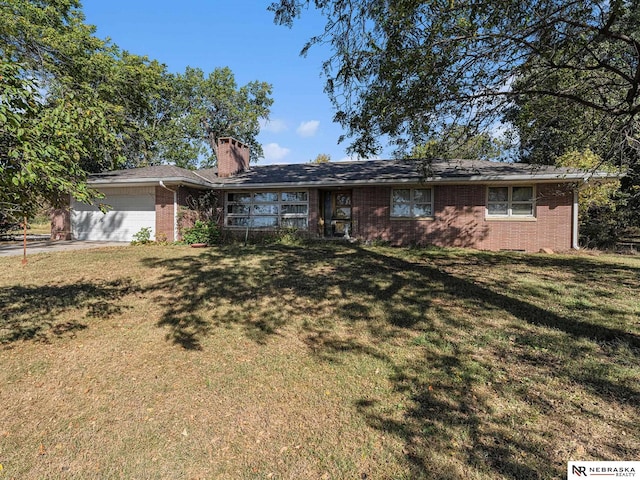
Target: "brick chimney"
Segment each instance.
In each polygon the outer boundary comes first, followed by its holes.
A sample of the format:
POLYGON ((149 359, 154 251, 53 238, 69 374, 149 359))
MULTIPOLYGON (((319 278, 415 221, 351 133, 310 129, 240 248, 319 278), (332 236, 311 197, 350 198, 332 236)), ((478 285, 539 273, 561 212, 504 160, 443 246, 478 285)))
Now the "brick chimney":
POLYGON ((249 169, 249 162, 250 150, 248 146, 231 137, 218 138, 218 150, 217 155, 218 177, 229 177, 249 169))

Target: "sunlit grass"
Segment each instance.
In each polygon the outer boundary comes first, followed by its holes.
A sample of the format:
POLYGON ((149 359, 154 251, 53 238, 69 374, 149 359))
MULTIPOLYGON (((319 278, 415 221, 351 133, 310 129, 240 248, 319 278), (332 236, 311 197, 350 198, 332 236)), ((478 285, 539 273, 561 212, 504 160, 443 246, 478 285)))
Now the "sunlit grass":
POLYGON ((617 256, 558 256, 476 252, 460 250, 364 248, 344 243, 305 246, 225 247, 196 250, 185 247, 140 246, 32 256, 24 268, 15 258, 0 258, 0 407, 0 463, 6 478, 411 478, 532 479, 561 477, 568 460, 631 460, 640 457, 638 417, 640 413, 640 258, 617 256))

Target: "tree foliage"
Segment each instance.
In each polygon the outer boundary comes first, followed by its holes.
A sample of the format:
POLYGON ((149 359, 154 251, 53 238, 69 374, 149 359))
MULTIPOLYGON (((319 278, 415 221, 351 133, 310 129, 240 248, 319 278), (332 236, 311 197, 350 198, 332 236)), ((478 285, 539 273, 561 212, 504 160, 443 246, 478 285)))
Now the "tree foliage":
POLYGON ((255 161, 263 156, 262 145, 256 140, 260 127, 260 119, 266 119, 269 115, 269 109, 273 102, 271 96, 271 85, 264 82, 254 81, 238 88, 233 73, 229 68, 218 68, 206 77, 201 69, 187 67, 184 74, 169 75, 168 79, 171 96, 162 113, 165 120, 157 131, 157 160, 170 161, 181 167, 192 168, 198 165, 210 166, 216 163, 217 138, 232 136, 250 146, 251 160, 255 161))
POLYGON ((79 0, 1 0, 0 5, 0 209, 5 217, 30 217, 43 202, 55 205, 70 194, 82 201, 90 201, 97 193, 86 187, 87 174, 124 167, 135 167, 172 161, 180 166, 196 166, 201 159, 210 164, 215 158, 205 146, 214 146, 218 136, 234 136, 253 147, 254 159, 263 153, 255 139, 259 128, 258 119, 267 117, 272 103, 270 85, 255 81, 238 89, 230 69, 218 69, 206 78, 201 70, 188 68, 184 75, 169 74, 166 66, 146 57, 133 54, 95 36, 95 27, 85 24, 79 0))
POLYGON ((322 153, 317 155, 315 159, 309 162, 309 163, 316 164, 322 164, 331 162, 331 158, 329 154, 326 154, 322 153))
MULTIPOLYGON (((515 99, 506 116, 507 120, 514 126, 519 142, 520 159, 526 162, 570 166, 591 170, 596 169, 614 171, 625 165, 626 175, 618 182, 589 186, 580 190, 580 208, 581 236, 584 244, 593 247, 611 246, 632 227, 640 225, 640 187, 637 134, 632 132, 634 119, 626 128, 619 119, 613 118, 605 113, 561 98, 520 96, 515 99)), ((559 70, 536 82, 545 84, 549 90, 566 90, 582 75, 559 70)), ((535 80, 528 78, 536 74, 536 68, 529 71, 525 70, 515 84, 515 88, 535 80)), ((590 92, 584 92, 585 97, 597 102, 603 91, 595 90, 590 92)), ((640 24, 629 27, 635 37, 640 37, 640 24)))
POLYGON ((109 103, 102 101, 87 81, 95 53, 105 45, 92 36, 92 29, 82 23, 83 19, 74 1, 34 2, 11 0, 0 4, 0 207, 5 213, 17 217, 31 216, 43 199, 55 204, 69 193, 82 200, 90 199, 93 193, 87 188, 85 164, 89 158, 98 158, 102 163, 115 164, 121 159, 120 143, 116 137, 109 103))
MULTIPOLYGON (((589 210, 597 208, 610 208, 613 212, 616 208, 614 197, 620 186, 619 180, 612 181, 594 182, 582 187, 579 191, 580 200, 579 204, 580 208, 579 212, 581 219, 585 219, 589 210)), ((573 167, 588 171, 596 169, 607 170, 613 173, 615 172, 614 168, 609 166, 603 165, 601 158, 590 150, 588 149, 583 151, 572 151, 564 154, 557 158, 556 165, 563 167, 573 167)))
MULTIPOLYGON (((531 99, 546 101, 556 109, 580 109, 601 126, 596 131, 604 137, 608 156, 631 147, 638 149, 638 114, 640 110, 640 39, 637 26, 640 22, 640 2, 636 0, 481 0, 429 1, 409 0, 364 0, 357 2, 338 0, 280 0, 270 4, 277 23, 289 25, 307 8, 317 8, 326 18, 325 30, 311 38, 302 53, 316 44, 329 44, 333 51, 324 64, 327 91, 336 108, 335 120, 343 125, 352 141, 349 151, 364 155, 378 152, 380 138, 386 135, 401 147, 423 144, 454 126, 464 126, 471 135, 493 129, 515 102, 531 99)), ((638 160, 626 152, 624 158, 638 160)))
POLYGON ((501 158, 507 147, 507 142, 492 136, 486 132, 473 135, 468 135, 464 128, 454 127, 446 135, 431 139, 423 144, 414 146, 411 151, 410 157, 416 159, 432 159, 436 158, 445 160, 464 159, 497 160, 501 158))

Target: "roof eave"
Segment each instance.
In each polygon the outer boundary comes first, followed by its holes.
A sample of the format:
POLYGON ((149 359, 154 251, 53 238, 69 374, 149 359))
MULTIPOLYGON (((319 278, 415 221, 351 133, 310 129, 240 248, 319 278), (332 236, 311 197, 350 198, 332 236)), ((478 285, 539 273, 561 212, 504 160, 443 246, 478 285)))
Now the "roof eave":
POLYGON ((198 187, 211 188, 213 184, 204 180, 198 180, 182 177, 150 177, 146 178, 131 178, 109 179, 105 178, 93 179, 89 179, 87 183, 92 187, 111 187, 124 186, 128 187, 151 186, 159 185, 161 181, 167 185, 184 185, 198 187))
POLYGON ((227 183, 218 183, 214 184, 216 188, 227 190, 248 189, 286 188, 297 187, 330 187, 383 186, 397 184, 451 184, 531 182, 540 183, 573 182, 586 180, 588 177, 583 174, 555 174, 551 175, 504 175, 484 176, 480 175, 462 178, 430 177, 426 179, 422 177, 391 179, 359 180, 304 181, 296 182, 245 183, 241 182, 227 183))
POLYGON ((158 185, 161 181, 167 185, 183 185, 198 188, 206 188, 232 190, 245 189, 262 189, 314 187, 319 188, 370 186, 385 186, 395 184, 458 184, 481 183, 503 183, 526 182, 544 183, 567 182, 616 179, 619 175, 603 172, 581 172, 579 173, 559 173, 488 175, 479 175, 452 177, 435 176, 426 178, 417 176, 404 178, 353 180, 344 180, 336 179, 330 180, 256 183, 244 182, 240 179, 229 178, 230 182, 219 182, 181 177, 114 178, 97 178, 89 179, 88 184, 93 188, 153 186, 158 185))

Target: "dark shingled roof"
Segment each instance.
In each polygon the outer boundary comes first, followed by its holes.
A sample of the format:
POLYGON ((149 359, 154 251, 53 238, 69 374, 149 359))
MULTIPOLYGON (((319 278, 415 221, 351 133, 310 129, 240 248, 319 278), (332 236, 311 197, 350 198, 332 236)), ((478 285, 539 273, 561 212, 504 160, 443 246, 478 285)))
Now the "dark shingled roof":
POLYGON ((152 182, 156 183, 161 180, 165 182, 198 185, 210 187, 209 183, 216 180, 215 169, 204 170, 201 172, 207 172, 206 176, 198 172, 170 165, 159 165, 146 167, 118 170, 90 175, 90 183, 103 185, 113 183, 139 183, 152 182))
POLYGON ((573 180, 586 178, 590 172, 573 169, 515 163, 508 163, 485 161, 459 160, 427 162, 412 160, 375 160, 371 161, 342 162, 318 164, 301 164, 258 166, 252 166, 250 170, 225 179, 217 179, 227 186, 265 186, 269 184, 280 185, 314 185, 403 183, 436 182, 500 181, 509 180, 573 180))
POLYGON ((217 169, 206 169, 194 171, 166 165, 114 171, 90 176, 90 183, 97 185, 137 183, 156 183, 160 181, 172 184, 184 184, 196 186, 238 189, 243 187, 312 186, 327 186, 373 184, 416 183, 423 181, 430 183, 451 183, 517 181, 571 181, 590 178, 603 178, 612 176, 603 172, 590 172, 576 169, 515 163, 509 163, 473 160, 460 160, 427 162, 415 160, 372 160, 370 161, 340 162, 319 164, 300 164, 251 166, 249 170, 227 178, 217 178, 217 169))

